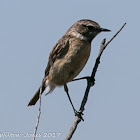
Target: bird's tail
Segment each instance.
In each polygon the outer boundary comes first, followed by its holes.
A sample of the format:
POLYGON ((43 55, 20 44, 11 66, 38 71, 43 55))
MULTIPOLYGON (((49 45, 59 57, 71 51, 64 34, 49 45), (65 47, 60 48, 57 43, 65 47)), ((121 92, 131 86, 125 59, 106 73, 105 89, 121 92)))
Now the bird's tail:
MULTIPOLYGON (((28 106, 35 105, 39 98, 40 90, 40 86, 39 88, 34 95, 28 104, 28 106)), ((41 95, 45 89, 45 88, 42 87, 42 92, 41 95)))
MULTIPOLYGON (((43 93, 46 88, 46 95, 53 91, 55 87, 55 85, 51 83, 50 83, 47 79, 45 83, 42 83, 42 91, 41 95, 43 93)), ((32 98, 28 104, 28 106, 30 106, 35 105, 39 98, 40 90, 41 85, 39 88, 32 98)))

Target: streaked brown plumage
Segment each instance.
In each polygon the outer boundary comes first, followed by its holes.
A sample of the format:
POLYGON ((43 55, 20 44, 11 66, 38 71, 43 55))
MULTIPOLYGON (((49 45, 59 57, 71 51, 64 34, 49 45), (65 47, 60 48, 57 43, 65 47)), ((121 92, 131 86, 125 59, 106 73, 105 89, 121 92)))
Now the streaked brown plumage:
MULTIPOLYGON (((89 57, 91 49, 91 42, 95 36, 101 32, 102 31, 109 31, 111 30, 101 28, 98 23, 95 22, 90 20, 81 20, 72 25, 71 27, 66 33, 57 43, 50 53, 49 58, 48 64, 45 70, 45 75, 42 84, 42 94, 46 87, 47 94, 51 92, 57 86, 62 86, 67 83, 73 80, 81 71, 84 67, 89 57)), ((40 88, 39 88, 29 103, 28 106, 33 105, 36 103, 39 98, 39 96, 40 88)))

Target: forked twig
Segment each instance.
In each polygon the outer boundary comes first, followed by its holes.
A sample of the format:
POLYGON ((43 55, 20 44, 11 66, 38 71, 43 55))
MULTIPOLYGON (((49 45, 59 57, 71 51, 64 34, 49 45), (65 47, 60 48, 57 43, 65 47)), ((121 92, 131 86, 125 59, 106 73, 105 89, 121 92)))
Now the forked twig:
MULTIPOLYGON (((94 65, 91 76, 84 77, 72 80, 74 81, 76 80, 87 79, 87 86, 85 91, 85 95, 84 96, 80 107, 79 112, 81 112, 81 116, 84 110, 84 106, 85 107, 88 97, 91 86, 92 86, 96 83, 94 83, 95 79, 95 75, 97 71, 100 61, 101 56, 103 52, 107 46, 120 32, 124 27, 126 24, 125 22, 124 24, 114 36, 106 43, 106 39, 102 39, 104 40, 102 41, 98 55, 96 59, 95 65, 94 65)), ((81 123, 81 120, 82 116, 81 118, 78 114, 77 117, 76 115, 73 123, 67 136, 65 139, 66 140, 70 140, 72 137, 79 123, 80 121, 81 123)))

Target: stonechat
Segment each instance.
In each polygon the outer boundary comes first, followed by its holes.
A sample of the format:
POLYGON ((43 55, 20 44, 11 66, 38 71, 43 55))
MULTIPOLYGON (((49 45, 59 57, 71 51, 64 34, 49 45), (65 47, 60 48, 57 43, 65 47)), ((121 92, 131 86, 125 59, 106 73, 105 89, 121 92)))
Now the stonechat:
MULTIPOLYGON (((41 94, 43 93, 45 89, 47 94, 53 91, 55 87, 60 86, 62 86, 71 81, 79 74, 84 67, 90 55, 91 47, 91 43, 95 36, 99 34, 100 32, 104 32, 111 31, 103 28, 102 29, 98 23, 91 20, 84 19, 78 21, 72 25, 64 35, 56 44, 52 50, 49 56, 49 58, 47 66, 45 70, 45 75, 41 86, 42 88, 41 94)), ((29 103, 28 106, 34 105, 38 101, 40 92, 40 88, 39 88, 29 103)))

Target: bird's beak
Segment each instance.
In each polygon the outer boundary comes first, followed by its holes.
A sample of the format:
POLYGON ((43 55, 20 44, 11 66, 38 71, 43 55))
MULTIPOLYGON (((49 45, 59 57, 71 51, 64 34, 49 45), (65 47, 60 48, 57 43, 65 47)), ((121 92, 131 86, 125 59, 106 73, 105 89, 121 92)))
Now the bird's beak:
POLYGON ((110 32, 111 30, 103 28, 101 28, 101 32, 110 32))

